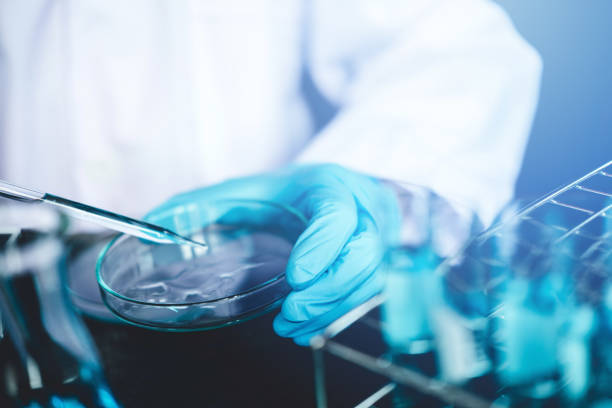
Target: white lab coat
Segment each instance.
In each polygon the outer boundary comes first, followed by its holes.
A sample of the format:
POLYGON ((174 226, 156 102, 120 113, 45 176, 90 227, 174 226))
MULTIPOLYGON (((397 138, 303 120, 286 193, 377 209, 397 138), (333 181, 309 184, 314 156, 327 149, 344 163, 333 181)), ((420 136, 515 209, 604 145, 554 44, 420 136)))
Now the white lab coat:
POLYGON ((536 104, 541 66, 539 56, 517 33, 501 8, 485 0, 342 1, 258 0, 205 1, 189 0, 7 0, 0 3, 0 178, 137 216, 175 193, 231 177, 274 169, 292 162, 334 162, 372 175, 422 184, 474 208, 487 220, 511 197, 536 104), (324 130, 316 133, 301 87, 302 73, 308 71, 320 93, 339 109, 324 130))

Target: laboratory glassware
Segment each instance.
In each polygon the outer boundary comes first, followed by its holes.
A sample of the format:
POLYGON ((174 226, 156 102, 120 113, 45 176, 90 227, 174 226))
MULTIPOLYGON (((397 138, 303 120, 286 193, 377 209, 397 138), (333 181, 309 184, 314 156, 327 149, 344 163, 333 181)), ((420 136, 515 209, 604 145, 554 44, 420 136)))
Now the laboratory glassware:
POLYGON ((109 323, 122 323, 106 306, 102 298, 96 277, 96 265, 99 255, 106 245, 114 238, 115 234, 106 232, 82 232, 69 235, 66 239, 66 284, 73 306, 81 313, 89 317, 109 323))
MULTIPOLYGON (((430 322, 430 307, 438 290, 439 277, 433 273, 441 259, 433 249, 431 205, 435 198, 428 190, 414 190, 408 199, 395 188, 403 213, 411 213, 414 221, 409 244, 405 238, 387 250, 383 264, 385 275, 383 294, 386 300, 381 307, 381 317, 383 324, 382 335, 389 348, 389 359, 399 366, 416 369, 430 376, 437 375, 434 337, 430 322)), ((400 386, 396 386, 391 396, 394 406, 440 406, 439 402, 425 395, 415 393, 400 386)))
POLYGON ((45 193, 22 187, 0 180, 0 195, 9 198, 24 202, 43 203, 55 206, 73 217, 97 224, 106 228, 138 237, 151 242, 180 244, 203 247, 207 247, 205 243, 197 242, 165 228, 109 211, 91 206, 48 193, 45 193))
POLYGON ((95 347, 83 323, 70 305, 63 281, 63 246, 61 234, 67 224, 65 216, 45 208, 3 203, 0 207, 1 230, 0 235, 0 306, 8 334, 18 355, 17 367, 5 367, 13 375, 7 376, 7 392, 20 406, 45 407, 69 406, 74 407, 95 407, 112 408, 119 407, 106 384, 95 347), (27 378, 19 379, 19 372, 27 378), (21 228, 27 224, 28 228, 21 228))
MULTIPOLYGON (((454 308, 458 306, 460 315, 482 308, 486 322, 485 339, 485 355, 491 364, 490 372, 498 393, 494 400, 469 382, 457 384, 442 376, 431 376, 418 369, 401 365, 389 358, 388 354, 372 353, 365 343, 348 342, 352 333, 358 333, 363 340, 378 336, 383 339, 386 322, 380 320, 386 300, 382 294, 359 306, 328 326, 323 335, 314 338, 311 344, 314 354, 318 407, 324 407, 328 404, 326 379, 335 375, 324 362, 329 354, 353 364, 357 373, 364 368, 387 378, 391 381, 381 388, 372 389, 370 395, 355 407, 384 406, 399 384, 419 392, 435 396, 439 400, 463 407, 507 407, 517 403, 531 406, 609 406, 612 395, 612 269, 612 161, 571 183, 527 205, 521 204, 504 214, 495 225, 479 235, 464 248, 442 262, 435 272, 444 277, 444 296, 454 308), (508 325, 528 327, 532 339, 502 338, 508 327, 499 327, 505 313, 513 314, 508 325), (482 269, 482 273, 446 275, 466 258, 474 265, 466 270, 482 269), (543 353, 522 360, 515 358, 522 353, 531 354, 546 342, 548 347, 543 353), (457 277, 479 277, 485 279, 462 280, 457 277), (503 366, 510 358, 517 364, 503 366), (529 321, 538 327, 529 328, 529 321)), ((338 375, 352 375, 345 370, 338 375)))
POLYGON ((276 307, 290 291, 285 275, 285 268, 293 245, 306 226, 306 220, 300 213, 290 207, 270 202, 250 200, 219 200, 191 206, 187 205, 176 209, 176 216, 170 219, 178 232, 198 239, 205 238, 209 249, 174 245, 150 245, 136 238, 124 235, 119 236, 109 243, 100 255, 96 270, 103 299, 111 311, 123 320, 135 325, 164 331, 188 331, 208 329, 235 324, 266 312, 276 307))

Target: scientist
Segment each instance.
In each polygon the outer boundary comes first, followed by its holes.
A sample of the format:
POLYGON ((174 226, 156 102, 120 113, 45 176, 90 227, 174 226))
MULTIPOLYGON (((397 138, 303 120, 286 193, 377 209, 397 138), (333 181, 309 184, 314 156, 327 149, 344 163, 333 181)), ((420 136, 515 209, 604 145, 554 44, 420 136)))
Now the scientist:
POLYGON ((295 246, 286 272, 293 289, 275 322, 276 332, 304 344, 321 327, 377 290, 375 269, 380 248, 392 223, 393 201, 373 177, 401 180, 429 187, 442 196, 459 201, 476 210, 486 224, 511 196, 537 101, 541 59, 517 33, 506 15, 496 4, 484 0, 344 1, 187 1, 7 0, 0 3, 0 178, 136 216, 173 194, 231 179, 220 184, 176 196, 148 215, 149 220, 183 202, 230 196, 277 200, 295 205, 308 216, 309 224, 295 246))

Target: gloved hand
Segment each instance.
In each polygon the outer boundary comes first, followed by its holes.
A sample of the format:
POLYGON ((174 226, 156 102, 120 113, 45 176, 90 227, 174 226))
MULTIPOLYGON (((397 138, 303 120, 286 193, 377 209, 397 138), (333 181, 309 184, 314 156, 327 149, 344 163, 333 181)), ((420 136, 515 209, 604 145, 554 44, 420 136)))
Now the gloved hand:
POLYGON ((342 315, 379 292, 384 284, 380 266, 386 245, 397 238, 400 222, 399 208, 394 192, 376 179, 347 170, 337 165, 323 164, 321 165, 293 166, 278 172, 235 179, 208 187, 177 195, 148 214, 145 219, 152 222, 172 218, 163 216, 179 206, 231 199, 247 199, 272 201, 294 207, 302 213, 308 221, 306 229, 301 233, 292 250, 286 270, 287 281, 292 288, 274 322, 274 329, 280 336, 293 338, 297 344, 307 345, 311 337, 342 315))

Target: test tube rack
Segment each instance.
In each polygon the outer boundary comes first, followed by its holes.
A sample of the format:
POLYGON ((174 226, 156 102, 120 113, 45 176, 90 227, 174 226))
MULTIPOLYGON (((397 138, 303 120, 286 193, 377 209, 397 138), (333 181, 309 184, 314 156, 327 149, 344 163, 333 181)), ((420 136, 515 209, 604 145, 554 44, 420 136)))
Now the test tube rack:
MULTIPOLYGON (((593 289, 593 274, 599 285, 610 284, 612 273, 607 267, 602 268, 601 262, 612 259, 612 231, 602 227, 602 223, 612 224, 612 160, 575 181, 524 207, 474 238, 482 242, 505 233, 503 226, 509 223, 529 223, 531 227, 554 231, 554 245, 561 245, 570 238, 577 242, 571 256, 590 272, 582 275, 581 281, 575 282, 575 289, 581 291, 583 296, 596 298, 602 295, 593 289), (563 216, 553 221, 543 215, 551 211, 563 212, 563 216)), ((386 299, 381 294, 355 308, 329 325, 322 333, 311 340, 315 370, 315 386, 317 406, 323 408, 328 406, 325 363, 326 355, 331 355, 385 378, 385 385, 371 392, 354 407, 359 408, 374 407, 389 397, 395 388, 400 385, 434 397, 445 403, 453 406, 471 408, 498 407, 504 406, 436 377, 430 377, 417 370, 394 364, 387 353, 374 354, 338 339, 339 335, 357 326, 380 338, 384 323, 380 319, 379 309, 386 299)), ((543 251, 533 242, 522 242, 532 251, 543 251)), ((443 262, 435 273, 443 273, 449 262, 443 262)))

